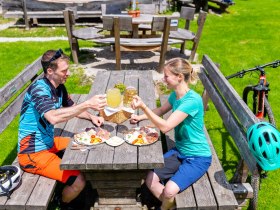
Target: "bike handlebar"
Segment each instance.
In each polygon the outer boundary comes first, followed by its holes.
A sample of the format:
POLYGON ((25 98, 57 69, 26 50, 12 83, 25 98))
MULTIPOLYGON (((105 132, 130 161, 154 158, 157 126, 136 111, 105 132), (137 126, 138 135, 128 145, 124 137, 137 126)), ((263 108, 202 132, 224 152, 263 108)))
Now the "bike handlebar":
POLYGON ((264 74, 264 68, 267 67, 278 68, 276 67, 280 66, 280 60, 276 60, 276 61, 269 63, 259 66, 257 66, 253 68, 245 70, 241 70, 241 71, 235 73, 225 77, 227 78, 225 79, 230 79, 235 77, 239 77, 242 78, 245 74, 249 72, 258 70, 262 73, 264 74))

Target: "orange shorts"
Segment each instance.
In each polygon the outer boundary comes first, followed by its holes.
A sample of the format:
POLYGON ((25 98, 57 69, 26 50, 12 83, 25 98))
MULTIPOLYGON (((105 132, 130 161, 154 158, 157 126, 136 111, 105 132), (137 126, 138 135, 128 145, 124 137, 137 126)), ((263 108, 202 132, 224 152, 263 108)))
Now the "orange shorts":
POLYGON ((51 149, 38 152, 30 154, 18 154, 18 160, 21 168, 25 171, 30 173, 37 174, 53 179, 57 180, 68 185, 72 185, 76 178, 81 172, 77 170, 61 170, 60 167, 61 159, 55 154, 58 152, 65 149, 69 143, 70 139, 65 137, 54 137, 54 145, 51 149))

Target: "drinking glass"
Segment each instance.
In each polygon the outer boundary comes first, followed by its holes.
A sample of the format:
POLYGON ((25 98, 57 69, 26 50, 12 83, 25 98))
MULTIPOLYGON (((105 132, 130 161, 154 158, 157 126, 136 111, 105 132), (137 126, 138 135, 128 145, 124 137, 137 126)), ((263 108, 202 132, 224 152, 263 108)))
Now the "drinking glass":
POLYGON ((108 89, 107 92, 107 103, 109 107, 116 108, 119 106, 120 106, 121 100, 121 94, 119 89, 118 88, 114 88, 112 89, 108 89))
POLYGON ((123 101, 123 105, 126 107, 130 107, 130 105, 133 99, 133 96, 137 95, 137 89, 135 87, 129 86, 129 88, 128 86, 124 92, 123 101))

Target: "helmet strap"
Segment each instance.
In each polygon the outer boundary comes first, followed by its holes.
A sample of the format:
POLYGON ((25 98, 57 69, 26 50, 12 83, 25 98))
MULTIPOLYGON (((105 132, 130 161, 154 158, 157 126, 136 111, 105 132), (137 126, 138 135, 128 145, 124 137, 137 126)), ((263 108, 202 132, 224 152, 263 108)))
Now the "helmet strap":
POLYGON ((0 182, 0 187, 3 192, 5 192, 5 193, 4 196, 5 194, 8 198, 9 200, 10 198, 10 190, 12 186, 12 181, 10 176, 8 176, 9 184, 9 185, 6 189, 0 182))

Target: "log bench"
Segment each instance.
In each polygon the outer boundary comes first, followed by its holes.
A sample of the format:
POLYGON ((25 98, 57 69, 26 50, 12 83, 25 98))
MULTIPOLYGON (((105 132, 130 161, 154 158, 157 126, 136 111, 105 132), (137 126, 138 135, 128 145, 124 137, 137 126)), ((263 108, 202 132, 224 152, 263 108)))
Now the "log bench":
MULTIPOLYGON (((238 94, 226 79, 214 63, 207 55, 203 55, 201 71, 199 77, 204 87, 203 100, 206 115, 208 106, 208 100, 211 99, 222 120, 224 125, 236 144, 240 154, 241 158, 234 176, 230 183, 228 182, 223 169, 205 126, 204 130, 212 152, 212 163, 206 174, 191 186, 176 196, 175 200, 178 209, 233 209, 240 208, 246 204, 247 199, 250 199, 250 205, 253 209, 257 209, 257 203, 259 180, 260 176, 256 162, 249 150, 246 138, 246 131, 249 126, 259 121, 251 111, 238 94), (246 182, 249 172, 252 174, 251 183, 246 182)), ((164 150, 168 150, 175 146, 174 137, 174 129, 165 134, 164 145, 164 150)), ((169 98, 166 94, 159 97, 162 104, 169 98)), ((167 119, 170 113, 166 113, 163 117, 167 119)), ((216 138, 212 136, 211 139, 216 138)), ((210 110, 211 112, 216 110, 210 110)))
MULTIPOLYGON (((56 180, 50 179, 42 176, 29 173, 22 171, 22 180, 20 185, 12 193, 10 199, 7 198, 7 196, 0 196, 0 209, 14 209, 42 210, 47 209, 49 203, 52 198, 57 182, 56 180)), ((25 68, 21 73, 2 88, 0 90, 0 108, 7 106, 0 114, 1 123, 0 124, 0 135, 6 127, 12 122, 15 117, 19 114, 24 95, 30 85, 43 76, 43 73, 41 65, 41 56, 30 65, 25 68), (14 96, 15 98, 8 106, 7 104, 14 96), (23 88, 25 89, 18 95, 18 91, 22 89, 23 88)), ((55 129, 55 135, 58 136, 62 135, 67 136, 67 134, 63 129, 71 123, 70 121, 67 123, 60 123, 55 129)), ((74 103, 81 99, 83 100, 83 95, 74 95, 72 96, 74 103)), ((12 164, 18 165, 17 157, 12 164)), ((14 133, 17 135, 17 132, 14 133)))

